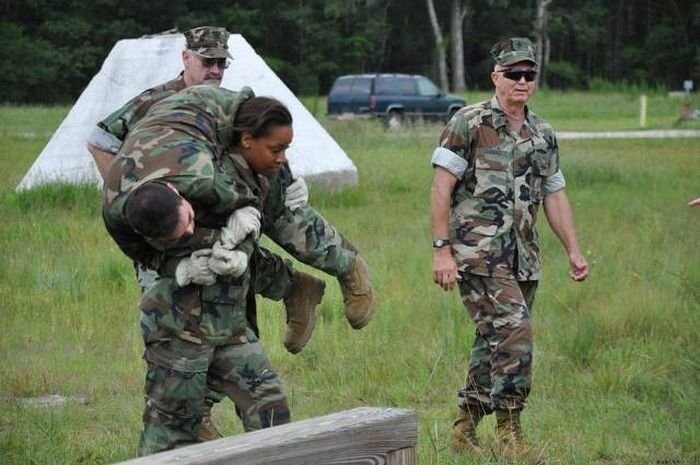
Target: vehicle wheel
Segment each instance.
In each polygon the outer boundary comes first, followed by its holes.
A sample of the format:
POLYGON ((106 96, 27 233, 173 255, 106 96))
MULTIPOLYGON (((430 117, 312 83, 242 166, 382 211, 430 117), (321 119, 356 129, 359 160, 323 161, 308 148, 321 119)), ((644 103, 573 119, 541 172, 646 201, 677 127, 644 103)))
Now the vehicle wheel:
POLYGON ((403 114, 398 111, 390 111, 386 118, 386 125, 388 129, 397 129, 402 125, 403 121, 403 114))

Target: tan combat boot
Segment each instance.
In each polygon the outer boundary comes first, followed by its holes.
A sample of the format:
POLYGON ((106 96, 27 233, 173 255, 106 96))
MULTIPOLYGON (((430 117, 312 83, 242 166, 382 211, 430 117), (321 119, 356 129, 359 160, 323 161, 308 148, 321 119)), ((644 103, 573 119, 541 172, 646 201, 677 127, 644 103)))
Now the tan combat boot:
POLYGON ((483 410, 476 408, 466 410, 459 407, 459 413, 457 418, 454 423, 452 434, 451 447, 454 452, 473 455, 479 455, 483 452, 480 446, 476 431, 478 424, 484 416, 483 410))
POLYGON ((200 427, 197 439, 200 442, 205 442, 222 438, 223 437, 218 430, 212 419, 211 412, 213 404, 209 402, 205 402, 203 417, 200 427))
POLYGON ((287 316, 287 328, 284 339, 284 346, 290 353, 295 354, 301 351, 311 337, 315 324, 316 317, 314 308, 320 303, 325 291, 325 282, 309 274, 295 270, 293 274, 292 285, 288 296, 284 300, 287 316))
POLYGON ((524 439, 520 422, 520 410, 496 410, 496 435, 499 442, 501 454, 506 460, 516 460, 528 463, 541 463, 544 458, 542 452, 528 444, 524 439))
POLYGON ((351 326, 355 329, 361 329, 370 321, 376 311, 377 301, 370 280, 369 270, 367 264, 362 257, 358 255, 352 265, 351 270, 347 275, 338 278, 342 292, 345 308, 345 314, 351 326))

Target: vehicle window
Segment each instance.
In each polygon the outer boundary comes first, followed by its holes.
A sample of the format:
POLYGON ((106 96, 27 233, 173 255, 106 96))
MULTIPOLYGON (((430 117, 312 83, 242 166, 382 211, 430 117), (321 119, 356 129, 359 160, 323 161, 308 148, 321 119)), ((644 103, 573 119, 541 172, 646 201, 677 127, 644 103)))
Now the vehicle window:
POLYGON ((357 77, 354 81, 352 88, 352 94, 356 96, 369 96, 371 91, 371 78, 367 77, 357 77))
POLYGON ((346 95, 350 95, 353 82, 354 79, 352 77, 348 78, 340 78, 336 81, 331 90, 330 94, 335 96, 346 95))
POLYGON ((398 79, 399 87, 401 95, 416 95, 416 90, 413 78, 407 77, 403 77, 398 79))
POLYGON ((375 93, 378 95, 395 95, 399 93, 399 85, 398 78, 394 77, 377 77, 375 84, 375 93))
POLYGON ((428 79, 424 77, 417 78, 418 89, 418 93, 422 96, 435 96, 440 94, 440 90, 433 82, 428 79))

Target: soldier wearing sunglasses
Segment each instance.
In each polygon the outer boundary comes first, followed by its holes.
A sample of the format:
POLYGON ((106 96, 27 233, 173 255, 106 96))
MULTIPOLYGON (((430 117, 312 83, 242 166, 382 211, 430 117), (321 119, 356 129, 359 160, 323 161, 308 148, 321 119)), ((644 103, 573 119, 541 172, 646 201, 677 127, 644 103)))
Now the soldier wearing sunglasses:
POLYGON ((550 225, 566 250, 572 280, 583 281, 588 275, 588 265, 578 246, 570 204, 564 191, 565 181, 560 169, 557 140, 552 127, 528 109, 527 104, 536 87, 537 65, 534 46, 528 38, 511 38, 498 43, 490 50, 495 63, 491 77, 496 93, 490 100, 463 108, 447 124, 432 155, 434 174, 431 192, 431 219, 433 238, 433 281, 447 291, 458 288, 464 305, 477 328, 465 382, 458 394, 458 416, 454 423, 451 446, 456 452, 474 455, 482 453, 476 430, 478 424, 487 415, 495 412, 497 433, 503 454, 509 458, 525 458, 539 453, 524 442, 519 415, 526 406, 531 387, 532 347, 531 312, 541 271, 540 255, 535 225, 540 204, 550 225))

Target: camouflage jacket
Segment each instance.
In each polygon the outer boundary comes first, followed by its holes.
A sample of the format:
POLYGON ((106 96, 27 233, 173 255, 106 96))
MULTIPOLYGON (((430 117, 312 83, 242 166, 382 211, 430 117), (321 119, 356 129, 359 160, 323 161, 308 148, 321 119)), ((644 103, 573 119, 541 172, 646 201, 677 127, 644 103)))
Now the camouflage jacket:
MULTIPOLYGON (((145 344, 171 338, 173 335, 193 343, 213 345, 240 344, 250 340, 251 334, 247 329, 249 324, 246 314, 246 300, 253 276, 250 266, 244 274, 237 278, 219 277, 214 285, 208 286, 189 285, 182 287, 177 286, 175 279, 160 275, 155 280, 143 293, 139 304, 141 312, 140 325, 145 344)), ((268 185, 265 177, 253 173, 241 155, 234 153, 226 156, 224 170, 228 173, 233 173, 244 183, 249 186, 253 195, 261 202, 267 194, 268 185)), ((175 251, 171 250, 166 253, 177 253, 185 249, 207 247, 218 237, 218 228, 215 232, 198 225, 193 236, 187 245, 180 244, 175 251)), ((236 248, 245 252, 250 257, 257 244, 249 238, 236 248)))
POLYGON ((538 280, 542 274, 537 232, 535 226, 539 206, 543 202, 545 181, 559 172, 559 156, 556 138, 550 125, 526 109, 525 122, 518 135, 508 130, 506 117, 495 96, 491 100, 462 108, 450 121, 440 137, 440 143, 433 156, 433 163, 439 165, 442 150, 449 150, 448 155, 464 168, 452 193, 450 223, 450 243, 460 271, 478 275, 523 280, 538 280))
POLYGON ((149 241, 132 230, 124 216, 124 206, 129 194, 144 182, 155 180, 172 183, 192 205, 195 211, 195 223, 198 228, 220 228, 235 209, 250 205, 262 209, 262 203, 268 184, 267 179, 252 173, 247 183, 236 170, 234 156, 225 156, 225 151, 233 142, 233 118, 240 103, 254 95, 248 87, 236 92, 210 86, 192 86, 152 105, 148 113, 131 130, 105 180, 103 200, 103 218, 108 231, 123 252, 135 261, 166 276, 172 276, 174 268, 173 256, 184 256, 201 247, 197 242, 208 233, 198 234, 178 244, 177 248, 166 253, 160 245, 149 241), (265 186, 256 188, 250 179, 260 180, 265 186))
MULTIPOLYGON (((170 276, 178 259, 194 250, 211 245, 216 235, 210 233, 224 225, 229 215, 240 207, 252 205, 260 209, 269 189, 268 179, 252 171, 240 154, 228 151, 233 143, 233 120, 240 103, 254 95, 248 87, 236 92, 209 86, 195 86, 186 89, 153 105, 146 115, 130 131, 105 182, 103 206, 103 216, 108 230, 119 246, 129 257, 159 272, 159 277, 143 294, 140 305, 142 311, 141 326, 146 344, 176 336, 196 343, 223 344, 245 342, 245 300, 250 282, 250 270, 237 279, 219 277, 216 284, 209 286, 190 285, 179 288, 170 276), (169 248, 141 236, 131 229, 124 215, 125 202, 131 192, 146 181, 171 182, 195 209, 196 234, 169 248)), ((257 245, 248 238, 238 248, 250 255, 257 245)))
POLYGON ((117 153, 130 131, 140 119, 144 117, 153 104, 187 87, 184 80, 182 73, 177 78, 147 90, 132 99, 97 124, 97 128, 90 136, 88 142, 106 152, 117 153))

